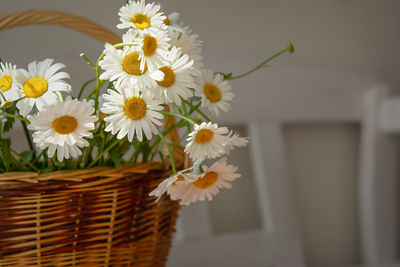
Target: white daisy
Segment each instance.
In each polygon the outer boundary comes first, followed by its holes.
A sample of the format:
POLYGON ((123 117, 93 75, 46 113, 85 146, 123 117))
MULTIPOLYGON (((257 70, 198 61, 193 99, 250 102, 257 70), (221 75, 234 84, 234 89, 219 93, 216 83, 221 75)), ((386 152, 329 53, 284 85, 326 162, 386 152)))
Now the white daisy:
POLYGON ((171 199, 177 200, 179 199, 181 205, 188 205, 195 202, 199 201, 203 201, 207 198, 210 202, 213 197, 219 192, 219 188, 227 188, 229 189, 233 186, 228 182, 232 182, 240 177, 241 175, 235 172, 239 169, 233 165, 227 165, 226 158, 223 158, 218 161, 214 163, 211 167, 207 169, 203 175, 194 182, 180 181, 175 181, 174 191, 170 193, 171 199))
POLYGON ((47 59, 40 62, 31 62, 28 66, 28 71, 20 69, 16 77, 16 79, 21 86, 20 90, 23 98, 17 102, 17 106, 21 115, 25 117, 32 109, 35 104, 39 111, 43 109, 43 107, 50 105, 58 101, 58 97, 55 92, 65 91, 70 92, 72 87, 63 80, 70 77, 66 72, 56 72, 65 67, 65 64, 58 63, 52 64, 54 59, 47 59))
POLYGON ((182 53, 188 55, 190 60, 193 60, 194 64, 193 63, 193 68, 198 71, 200 71, 203 67, 202 58, 203 60, 203 58, 201 54, 202 51, 201 46, 202 42, 198 40, 198 35, 194 34, 190 35, 189 33, 185 32, 182 33, 177 31, 170 35, 172 36, 171 37, 170 44, 177 47, 182 49, 182 53))
POLYGON ((140 69, 143 70, 146 63, 149 71, 153 71, 166 64, 167 63, 166 58, 170 47, 169 43, 170 39, 166 31, 160 30, 153 30, 148 32, 145 34, 141 34, 140 46, 137 48, 140 53, 142 59, 140 69))
POLYGON ((223 154, 224 152, 223 142, 225 141, 225 137, 223 135, 228 133, 228 128, 224 127, 219 128, 217 124, 203 122, 201 125, 195 124, 194 127, 194 131, 189 134, 188 143, 185 148, 185 152, 188 153, 191 158, 195 160, 200 159, 204 157, 211 159, 219 156, 223 154))
POLYGON ((94 122, 97 121, 97 117, 93 114, 96 110, 86 100, 80 101, 76 99, 67 98, 65 102, 58 102, 46 107, 35 115, 29 115, 28 118, 32 123, 27 127, 34 132, 32 135, 34 141, 41 150, 48 148, 48 156, 52 158, 56 150, 58 160, 61 161, 65 158, 75 158, 82 154, 79 148, 89 146, 89 142, 83 138, 90 138, 93 136, 91 131, 95 128, 94 122))
POLYGON ((121 23, 116 26, 120 29, 130 28, 132 27, 137 30, 146 32, 155 28, 162 29, 166 27, 163 21, 167 18, 163 13, 159 12, 160 6, 154 3, 146 4, 144 0, 138 1, 131 0, 128 4, 120 8, 118 15, 120 16, 121 23))
POLYGON ((230 152, 230 151, 234 150, 235 146, 240 147, 244 147, 248 144, 249 140, 249 137, 240 137, 238 133, 234 133, 233 135, 233 131, 230 131, 223 144, 223 145, 225 149, 225 153, 223 153, 228 155, 230 152))
POLYGON ((123 88, 137 86, 141 91, 145 91, 149 87, 153 87, 157 86, 156 81, 160 81, 164 79, 164 74, 158 70, 150 72, 145 64, 143 72, 140 68, 141 64, 140 53, 133 47, 124 46, 122 50, 114 48, 112 45, 106 44, 104 52, 105 54, 104 58, 99 63, 100 67, 105 71, 100 75, 100 79, 114 81, 114 85, 119 91, 123 88))
POLYGON ((122 89, 120 93, 109 89, 106 94, 103 94, 104 104, 101 110, 104 113, 109 115, 104 118, 107 124, 105 131, 110 132, 114 135, 118 132, 117 138, 121 139, 128 135, 128 140, 132 142, 135 132, 139 141, 143 141, 143 132, 149 141, 152 137, 152 133, 157 134, 158 131, 155 125, 162 125, 161 119, 163 118, 163 115, 157 111, 163 110, 159 100, 154 98, 154 95, 148 91, 141 94, 138 90, 132 89, 122 89))
POLYGON ((180 171, 176 174, 166 179, 159 184, 156 189, 155 189, 148 195, 152 196, 157 197, 156 202, 160 199, 162 195, 168 191, 170 191, 170 187, 174 187, 175 186, 177 181, 182 181, 193 182, 198 179, 198 176, 194 175, 191 173, 184 173, 188 170, 182 170, 184 171, 180 171))
POLYGON ((219 116, 220 114, 220 110, 227 112, 232 108, 228 101, 233 101, 234 94, 231 92, 232 88, 227 82, 223 80, 223 76, 219 74, 214 75, 212 71, 208 70, 209 71, 202 71, 201 75, 196 78, 196 82, 195 95, 202 97, 202 106, 207 106, 214 115, 219 116))
POLYGON ((180 20, 180 14, 176 12, 174 12, 169 15, 164 14, 166 17, 167 18, 163 21, 164 23, 167 27, 167 29, 170 35, 172 35, 176 32, 181 32, 179 33, 187 32, 190 30, 188 26, 184 26, 182 22, 180 20))
POLYGON ((15 78, 18 72, 16 65, 14 65, 10 63, 5 63, 1 62, 0 65, 0 91, 2 94, 0 97, 0 102, 2 106, 9 102, 12 102, 22 97, 22 93, 21 92, 18 88, 20 86, 18 82, 15 78))
POLYGON ((181 102, 180 96, 181 97, 186 100, 192 96, 193 96, 193 92, 188 88, 193 87, 193 79, 191 75, 192 71, 193 71, 192 67, 193 61, 189 61, 189 57, 186 55, 182 55, 181 50, 176 47, 172 47, 172 48, 168 54, 167 61, 168 59, 168 64, 159 69, 164 73, 164 79, 161 81, 157 81, 158 86, 155 89, 157 97, 161 98, 165 104, 171 103, 175 103, 180 106, 181 102))

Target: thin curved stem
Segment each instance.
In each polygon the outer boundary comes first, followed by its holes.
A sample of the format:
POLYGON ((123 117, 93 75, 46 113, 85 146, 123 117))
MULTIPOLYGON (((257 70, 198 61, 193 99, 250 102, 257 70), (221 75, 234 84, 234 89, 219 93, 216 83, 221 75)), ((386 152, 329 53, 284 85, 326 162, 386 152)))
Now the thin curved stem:
POLYGON ((11 118, 18 119, 24 122, 29 123, 30 123, 30 121, 22 117, 15 115, 7 113, 0 113, 1 116, 9 117, 11 118))
POLYGON ((162 141, 165 145, 168 151, 170 159, 171 165, 172 170, 174 175, 177 173, 175 163, 175 161, 171 148, 168 143, 164 136, 160 133, 158 133, 159 136, 162 141))
POLYGON ((16 156, 26 164, 31 167, 31 168, 37 172, 40 172, 39 169, 38 169, 27 160, 24 157, 14 150, 10 148, 11 153, 12 153, 16 156))
POLYGON ((203 113, 200 109, 189 102, 189 101, 182 99, 184 103, 188 104, 190 107, 192 109, 196 111, 205 119, 209 122, 211 121, 211 119, 203 113))
POLYGON ((79 101, 81 97, 85 88, 91 83, 94 81, 96 81, 97 78, 93 78, 89 80, 84 83, 81 88, 78 95, 78 99, 79 101))
POLYGON ((181 118, 189 122, 194 125, 195 123, 196 125, 196 122, 189 118, 180 114, 175 113, 166 111, 158 111, 161 113, 167 115, 169 115, 181 118))
POLYGON ((249 71, 239 75, 235 76, 230 76, 224 77, 225 80, 229 80, 238 79, 246 76, 254 72, 263 67, 263 66, 277 57, 285 53, 286 52, 293 53, 294 49, 292 44, 290 43, 289 43, 286 48, 280 51, 272 56, 268 58, 258 65, 249 71))
POLYGON ((22 121, 21 122, 23 127, 24 133, 26 137, 30 150, 32 150, 34 152, 34 156, 36 154, 35 151, 33 144, 32 139, 30 135, 27 127, 26 122, 22 121))
POLYGON ((106 153, 110 150, 116 145, 123 140, 117 139, 96 157, 94 161, 91 162, 88 166, 88 168, 92 167, 98 161, 103 157, 105 153, 106 153))

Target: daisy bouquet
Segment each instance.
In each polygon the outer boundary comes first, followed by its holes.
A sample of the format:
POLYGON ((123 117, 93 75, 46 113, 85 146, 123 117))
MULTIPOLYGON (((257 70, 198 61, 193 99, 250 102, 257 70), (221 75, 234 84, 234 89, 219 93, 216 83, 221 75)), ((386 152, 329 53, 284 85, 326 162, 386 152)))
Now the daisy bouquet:
POLYGON ((18 68, 12 63, 0 62, 0 172, 25 171, 46 173, 58 170, 76 170, 100 166, 112 166, 117 168, 122 165, 157 160, 173 172, 172 176, 164 180, 150 195, 159 198, 165 193, 183 205, 206 199, 210 200, 222 188, 231 188, 231 182, 240 177, 235 166, 228 164, 224 156, 236 147, 246 146, 248 138, 243 137, 216 123, 206 114, 219 115, 230 110, 234 95, 228 81, 246 76, 260 68, 273 59, 286 52, 293 52, 293 46, 289 43, 286 48, 270 57, 248 72, 236 76, 204 69, 201 52, 202 43, 190 29, 182 23, 178 13, 165 14, 159 5, 142 1, 128 1, 119 11, 120 21, 117 28, 126 30, 120 44, 107 44, 96 62, 92 62, 85 54, 81 54, 96 74, 83 85, 76 97, 68 95, 72 90, 66 79, 70 78, 68 73, 61 70, 66 66, 51 59, 30 63, 27 70, 18 68), (8 133, 19 119, 30 147, 21 153, 14 150, 8 133), (182 145, 186 146, 184 150, 190 159, 191 167, 181 170, 175 168, 174 151, 182 145), (167 135, 180 128, 181 138, 180 143, 169 139, 167 135))

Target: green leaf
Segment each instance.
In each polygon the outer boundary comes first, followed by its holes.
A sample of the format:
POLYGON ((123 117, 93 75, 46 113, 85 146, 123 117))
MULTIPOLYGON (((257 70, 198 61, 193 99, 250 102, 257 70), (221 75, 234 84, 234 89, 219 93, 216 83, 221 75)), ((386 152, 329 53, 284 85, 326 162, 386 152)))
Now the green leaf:
POLYGON ((201 99, 201 97, 197 96, 193 96, 188 100, 192 102, 195 101, 200 101, 201 99))
POLYGON ((67 169, 76 170, 77 168, 77 164, 74 163, 73 159, 70 158, 70 159, 65 160, 65 164, 67 168, 67 169))
POLYGON ((43 174, 55 171, 56 170, 55 166, 49 166, 45 168, 40 171, 41 174, 43 174))
POLYGON ((114 149, 109 152, 111 159, 113 162, 115 167, 117 168, 121 168, 121 164, 122 158, 116 149, 114 149))
MULTIPOLYGON (((3 127, 3 131, 5 132, 9 132, 12 128, 15 121, 15 119, 14 118, 6 117, 6 119, 3 127)), ((6 112, 13 115, 17 112, 17 108, 15 104, 12 105, 12 106, 4 110, 6 112)))
POLYGON ((21 156, 23 156, 27 161, 31 161, 29 162, 33 161, 34 155, 34 151, 30 150, 27 150, 23 152, 22 151, 21 156))
POLYGON ((10 138, 6 138, 8 139, 0 139, 0 151, 2 156, 2 160, 5 168, 7 172, 11 167, 11 159, 12 157, 10 151, 10 142, 11 144, 10 138))

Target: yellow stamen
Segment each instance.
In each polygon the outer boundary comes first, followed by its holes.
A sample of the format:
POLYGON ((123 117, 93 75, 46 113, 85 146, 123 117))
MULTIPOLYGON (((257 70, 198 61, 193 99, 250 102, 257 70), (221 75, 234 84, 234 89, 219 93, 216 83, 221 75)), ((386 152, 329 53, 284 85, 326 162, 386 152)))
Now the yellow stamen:
POLYGON ((164 74, 164 79, 161 81, 156 81, 159 85, 165 87, 169 87, 174 84, 175 80, 175 75, 171 67, 169 66, 165 66, 159 69, 159 70, 163 72, 164 74))
POLYGON ((74 117, 68 116, 63 116, 56 119, 52 122, 52 127, 57 133, 65 135, 74 132, 74 130, 78 127, 78 123, 76 119, 74 117))
POLYGON ((212 84, 206 83, 204 86, 204 92, 207 98, 211 103, 215 103, 220 101, 221 99, 221 92, 219 88, 212 84))
POLYGON ((150 56, 154 54, 157 48, 157 39, 147 34, 144 39, 143 42, 143 46, 142 48, 145 56, 150 56))
POLYGON ((210 130, 206 129, 202 129, 196 134, 195 141, 196 143, 201 144, 205 144, 211 141, 213 137, 214 133, 210 130))
POLYGON ((147 15, 139 13, 137 14, 136 14, 131 17, 131 21, 138 29, 143 30, 151 26, 150 19, 147 15))
POLYGON ((135 75, 141 75, 147 71, 147 65, 145 62, 145 66, 143 71, 140 70, 140 63, 141 61, 139 59, 139 52, 131 52, 124 57, 123 62, 123 68, 127 73, 135 75))
POLYGON ((207 172, 203 177, 199 179, 195 182, 194 181, 193 185, 201 189, 206 189, 212 186, 217 181, 218 175, 217 173, 213 172, 207 172))
POLYGON ((131 97, 125 102, 124 107, 124 111, 127 116, 133 120, 139 120, 143 118, 145 116, 147 107, 146 104, 142 98, 138 97, 131 97))
POLYGON ((170 25, 170 21, 168 17, 166 15, 166 19, 163 20, 165 21, 163 21, 165 25, 170 25))
POLYGON ((36 98, 42 96, 48 89, 48 84, 46 80, 44 78, 40 77, 36 77, 34 78, 30 78, 23 86, 24 92, 26 97, 31 98, 36 98))
POLYGON ((0 78, 0 90, 2 90, 4 92, 8 91, 11 88, 13 80, 11 76, 9 75, 5 75, 0 78))
MULTIPOLYGON (((185 180, 183 176, 182 175, 178 175, 177 180, 178 181, 184 181, 185 180)), ((173 184, 172 182, 172 186, 176 186, 176 180, 173 184)))

